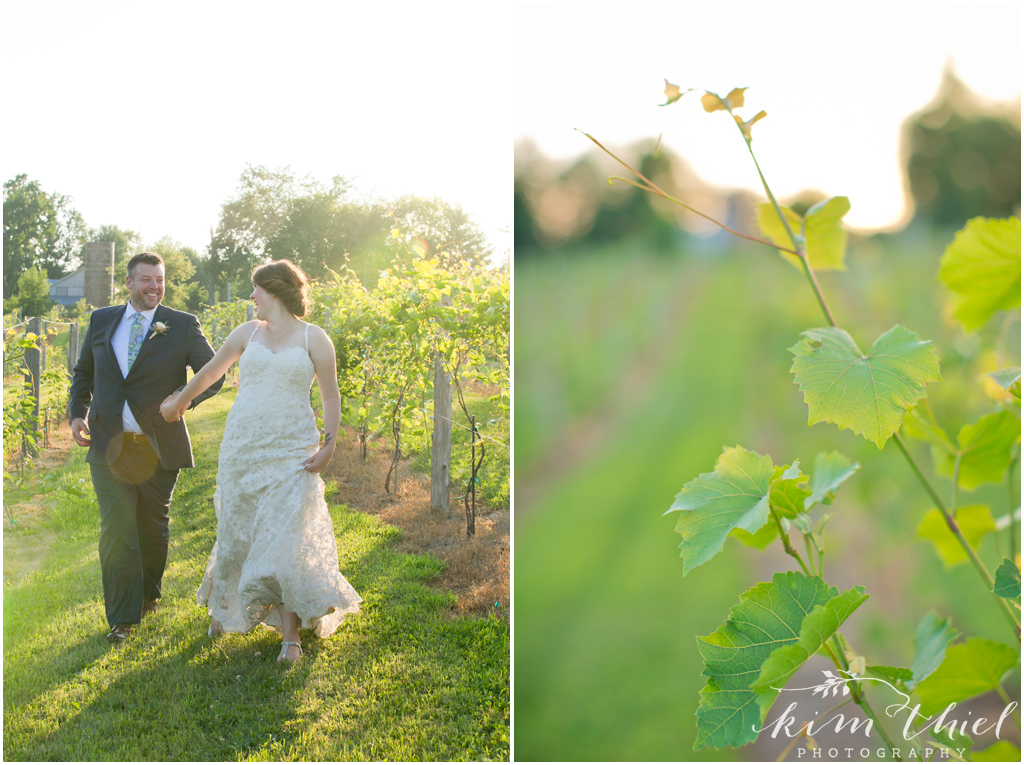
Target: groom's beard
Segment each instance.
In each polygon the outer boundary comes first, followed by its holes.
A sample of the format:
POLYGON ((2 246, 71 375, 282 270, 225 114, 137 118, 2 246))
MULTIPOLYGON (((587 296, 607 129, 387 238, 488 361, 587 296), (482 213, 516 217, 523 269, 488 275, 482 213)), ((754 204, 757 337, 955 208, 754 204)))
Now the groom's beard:
POLYGON ((137 310, 141 312, 151 310, 159 306, 164 295, 164 289, 156 291, 148 292, 143 292, 132 295, 131 301, 133 306, 137 310))

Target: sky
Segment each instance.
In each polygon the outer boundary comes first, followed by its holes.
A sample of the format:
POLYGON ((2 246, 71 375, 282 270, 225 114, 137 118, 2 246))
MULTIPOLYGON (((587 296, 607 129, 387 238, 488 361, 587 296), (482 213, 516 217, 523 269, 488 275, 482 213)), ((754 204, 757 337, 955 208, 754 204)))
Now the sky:
POLYGON ((745 119, 764 109, 768 116, 753 127, 754 150, 776 197, 786 197, 810 188, 851 199, 852 208, 845 220, 851 228, 872 229, 898 226, 905 212, 899 141, 902 122, 934 99, 946 65, 985 99, 1019 102, 1021 89, 1021 4, 859 2, 774 3, 570 4, 522 3, 515 7, 515 141, 531 140, 549 158, 566 159, 590 151, 593 145, 575 128, 589 133, 610 148, 646 138, 655 139, 687 161, 702 178, 720 186, 761 191, 759 179, 738 133, 725 113, 705 114, 696 92, 663 109, 665 79, 681 87, 728 93, 733 87, 747 87, 745 119))
POLYGON ((512 112, 510 99, 502 98, 512 81, 511 6, 491 3, 189 2, 164 3, 4 1, 0 5, 0 64, 4 72, 4 117, 0 131, 0 166, 5 182, 23 173, 49 193, 68 194, 90 228, 110 224, 140 232, 146 245, 167 236, 203 255, 223 204, 234 196, 246 164, 290 169, 327 183, 340 174, 353 182, 356 195, 437 197, 461 206, 489 239, 498 262, 511 247, 512 112))
POLYGON ((990 99, 1020 99, 1020 4, 854 3, 779 4, 679 3, 386 3, 262 2, 146 3, 1 0, 0 44, 5 114, 0 130, 0 168, 5 181, 23 172, 49 192, 68 195, 91 228, 109 223, 140 232, 148 245, 165 235, 202 253, 223 204, 234 195, 246 164, 283 168, 327 182, 337 174, 350 178, 358 195, 438 197, 462 206, 486 234, 499 258, 511 245, 512 145, 526 136, 556 159, 578 155, 592 146, 574 127, 614 145, 659 135, 706 180, 725 186, 757 189, 753 168, 723 114, 704 115, 693 95, 662 109, 664 77, 679 85, 722 91, 746 85, 748 113, 765 108, 769 117, 755 126, 755 148, 775 191, 782 197, 810 187, 852 199, 849 225, 869 228, 893 225, 903 214, 904 197, 899 169, 899 126, 907 115, 931 101, 948 61, 969 85, 990 99))

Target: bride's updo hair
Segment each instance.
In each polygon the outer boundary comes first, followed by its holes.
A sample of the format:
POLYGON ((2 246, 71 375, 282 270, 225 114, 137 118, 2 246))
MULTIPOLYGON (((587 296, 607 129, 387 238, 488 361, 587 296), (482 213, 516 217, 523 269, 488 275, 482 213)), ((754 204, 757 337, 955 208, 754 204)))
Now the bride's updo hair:
POLYGON ((302 317, 307 313, 310 303, 308 291, 309 285, 306 275, 297 265, 286 259, 282 259, 259 267, 252 273, 252 283, 260 287, 283 302, 286 308, 296 317, 302 317))

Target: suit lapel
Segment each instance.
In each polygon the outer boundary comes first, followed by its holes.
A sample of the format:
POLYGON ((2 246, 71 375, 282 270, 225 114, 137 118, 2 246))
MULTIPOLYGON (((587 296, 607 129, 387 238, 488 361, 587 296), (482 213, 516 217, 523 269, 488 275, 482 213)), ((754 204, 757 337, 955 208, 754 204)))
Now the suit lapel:
MULTIPOLYGON (((154 345, 162 341, 159 334, 155 333, 153 328, 156 323, 161 321, 167 324, 167 319, 171 313, 169 309, 160 304, 154 313, 148 333, 144 339, 134 363, 132 367, 129 371, 129 377, 135 369, 139 367, 144 358, 150 351, 154 345)), ((167 329, 171 330, 169 324, 167 329)))
POLYGON ((123 377, 112 342, 113 335, 120 324, 122 320, 127 307, 125 304, 111 314, 111 320, 109 325, 105 331, 105 342, 108 348, 109 356, 113 361, 113 365, 118 375, 123 377))

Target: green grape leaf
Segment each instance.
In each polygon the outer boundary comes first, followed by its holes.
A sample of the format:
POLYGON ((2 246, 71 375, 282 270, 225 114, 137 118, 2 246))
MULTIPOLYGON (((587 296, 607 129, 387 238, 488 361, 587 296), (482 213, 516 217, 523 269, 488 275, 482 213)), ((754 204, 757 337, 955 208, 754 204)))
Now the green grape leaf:
POLYGON ((825 605, 819 605, 801 622, 799 639, 794 643, 774 650, 762 666, 760 675, 750 687, 757 695, 757 700, 761 710, 761 720, 765 718, 776 697, 796 671, 803 665, 868 597, 863 587, 858 586, 830 599, 825 605))
POLYGON ((849 664, 848 671, 859 676, 865 675, 866 669, 866 659, 862 656, 858 655, 855 659, 850 661, 849 664))
POLYGON ((933 727, 925 730, 926 735, 939 744, 950 748, 962 756, 965 761, 971 761, 971 749, 973 746, 973 742, 971 738, 965 734, 958 731, 953 728, 941 728, 937 730, 933 727))
POLYGON ((1014 647, 980 638, 970 638, 964 643, 953 645, 948 648, 945 659, 937 670, 918 685, 916 691, 921 701, 920 713, 927 717, 943 710, 952 702, 959 702, 994 689, 1004 674, 1018 664, 1018 650, 1014 647))
POLYGON ((729 533, 736 527, 755 534, 769 518, 769 492, 774 469, 771 459, 738 446, 725 449, 717 461, 714 472, 702 474, 685 485, 666 514, 678 510, 683 511, 675 530, 682 535, 681 553, 685 575, 694 568, 706 562, 720 552, 729 533))
POLYGON ((1019 308, 1021 291, 1021 223, 1019 218, 1001 219, 974 218, 959 231, 942 256, 939 278, 952 292, 953 314, 969 332, 979 328, 997 311, 1019 308))
POLYGON ((915 654, 910 666, 911 676, 906 683, 907 689, 912 689, 940 666, 945 657, 948 644, 954 640, 959 633, 953 626, 950 619, 942 619, 933 611, 923 617, 915 629, 914 640, 915 654))
POLYGON ((805 501, 805 511, 810 509, 819 502, 830 506, 834 498, 834 493, 839 486, 859 469, 859 463, 853 463, 844 455, 836 451, 828 453, 819 453, 816 458, 813 475, 810 482, 810 494, 805 501))
MULTIPOLYGON (((794 243, 787 232, 786 227, 780 219, 772 203, 760 203, 756 209, 756 221, 762 236, 770 241, 774 245, 788 249, 794 249, 794 243)), ((803 218, 789 207, 779 206, 781 211, 792 234, 803 239, 806 247, 806 238, 803 233, 803 218)), ((798 269, 803 270, 799 259, 791 253, 780 250, 779 254, 798 269)), ((812 261, 812 266, 817 270, 817 265, 812 261)))
POLYGON ((926 442, 951 454, 956 454, 957 448, 943 428, 939 425, 926 401, 922 401, 910 411, 904 422, 903 431, 908 436, 926 442))
POLYGON ((827 526, 835 515, 835 511, 823 514, 814 526, 813 532, 820 538, 827 526))
MULTIPOLYGON (((777 650, 798 646, 797 653, 813 652, 846 617, 853 602, 862 600, 862 588, 854 596, 852 590, 838 597, 838 590, 817 577, 809 577, 799 572, 775 573, 771 583, 759 583, 740 596, 740 604, 731 610, 728 620, 714 634, 698 638, 698 646, 705 663, 704 676, 708 677, 697 711, 698 733, 695 748, 739 747, 754 740, 758 734, 751 728, 762 723, 767 712, 763 697, 772 691, 759 692, 752 689, 753 683, 761 681, 762 669, 777 650)), ((771 667, 788 665, 796 657, 788 656, 771 663, 771 667)))
POLYGON ((794 518, 803 512, 805 499, 811 492, 805 485, 809 477, 800 471, 799 462, 795 460, 792 466, 780 466, 776 468, 772 478, 769 497, 770 505, 780 517, 789 518, 794 518))
POLYGON ((1021 591, 1021 573, 1014 562, 1004 557, 1002 564, 997 568, 996 573, 993 592, 997 595, 1001 597, 1010 599, 1020 597, 1021 591))
MULTIPOLYGON (((839 196, 825 200, 811 207, 803 218, 790 208, 780 207, 794 236, 803 237, 805 250, 811 266, 815 271, 832 270, 845 270, 845 254, 848 236, 842 225, 842 218, 851 210, 848 197, 839 196)), ((777 246, 792 249, 794 244, 771 203, 758 204, 756 212, 757 224, 763 236, 777 246)), ((780 250, 779 254, 797 269, 803 271, 798 256, 780 250)))
MULTIPOLYGON (((917 530, 917 537, 932 542, 946 569, 951 568, 969 559, 956 537, 949 529, 944 517, 939 510, 932 508, 924 516, 917 530)), ((972 547, 976 548, 983 535, 995 530, 995 522, 987 505, 973 505, 957 508, 956 521, 963 535, 972 547)))
POLYGON ((941 380, 937 353, 930 341, 920 341, 915 334, 900 326, 895 326, 877 339, 865 356, 847 332, 837 328, 813 329, 801 333, 801 340, 789 350, 795 357, 791 370, 809 408, 809 424, 832 421, 841 429, 849 428, 881 447, 901 426, 906 410, 926 395, 926 382, 941 380))
POLYGON ((907 684, 911 679, 912 675, 912 671, 907 668, 886 666, 867 666, 866 671, 870 676, 877 677, 887 681, 901 691, 908 692, 907 684))
POLYGON ((812 206, 805 214, 805 231, 808 255, 812 266, 817 270, 845 270, 845 254, 847 242, 847 234, 842 225, 842 219, 849 211, 851 206, 848 197, 840 196, 827 199, 812 206))
MULTIPOLYGON (((965 425, 958 434, 960 460, 959 485, 963 488, 972 491, 984 483, 1000 483, 1012 459, 1011 447, 1020 439, 1021 428, 1019 419, 1011 412, 1004 411, 983 416, 974 424, 965 425)), ((955 455, 943 455, 936 462, 936 471, 941 475, 952 476, 955 462, 955 455)))
MULTIPOLYGON (((840 654, 846 658, 848 665, 853 666, 858 660, 859 656, 841 633, 837 633, 833 642, 837 644, 840 650, 840 654)), ((820 650, 818 654, 831 659, 833 653, 829 650, 820 650)))
POLYGON ((998 741, 984 750, 972 752, 972 758, 974 762, 982 762, 986 761, 1011 763, 1021 761, 1021 751, 1014 745, 1007 741, 998 741))
POLYGON ((1011 367, 992 372, 988 376, 1018 399, 1021 399, 1021 367, 1011 367))
POLYGON ((729 535, 745 545, 764 550, 778 535, 778 528, 776 524, 772 523, 766 523, 760 530, 753 534, 742 529, 738 528, 732 530, 729 535))
POLYGON ((811 524, 811 520, 810 516, 802 512, 788 521, 795 528, 803 534, 810 535, 814 533, 811 524))

